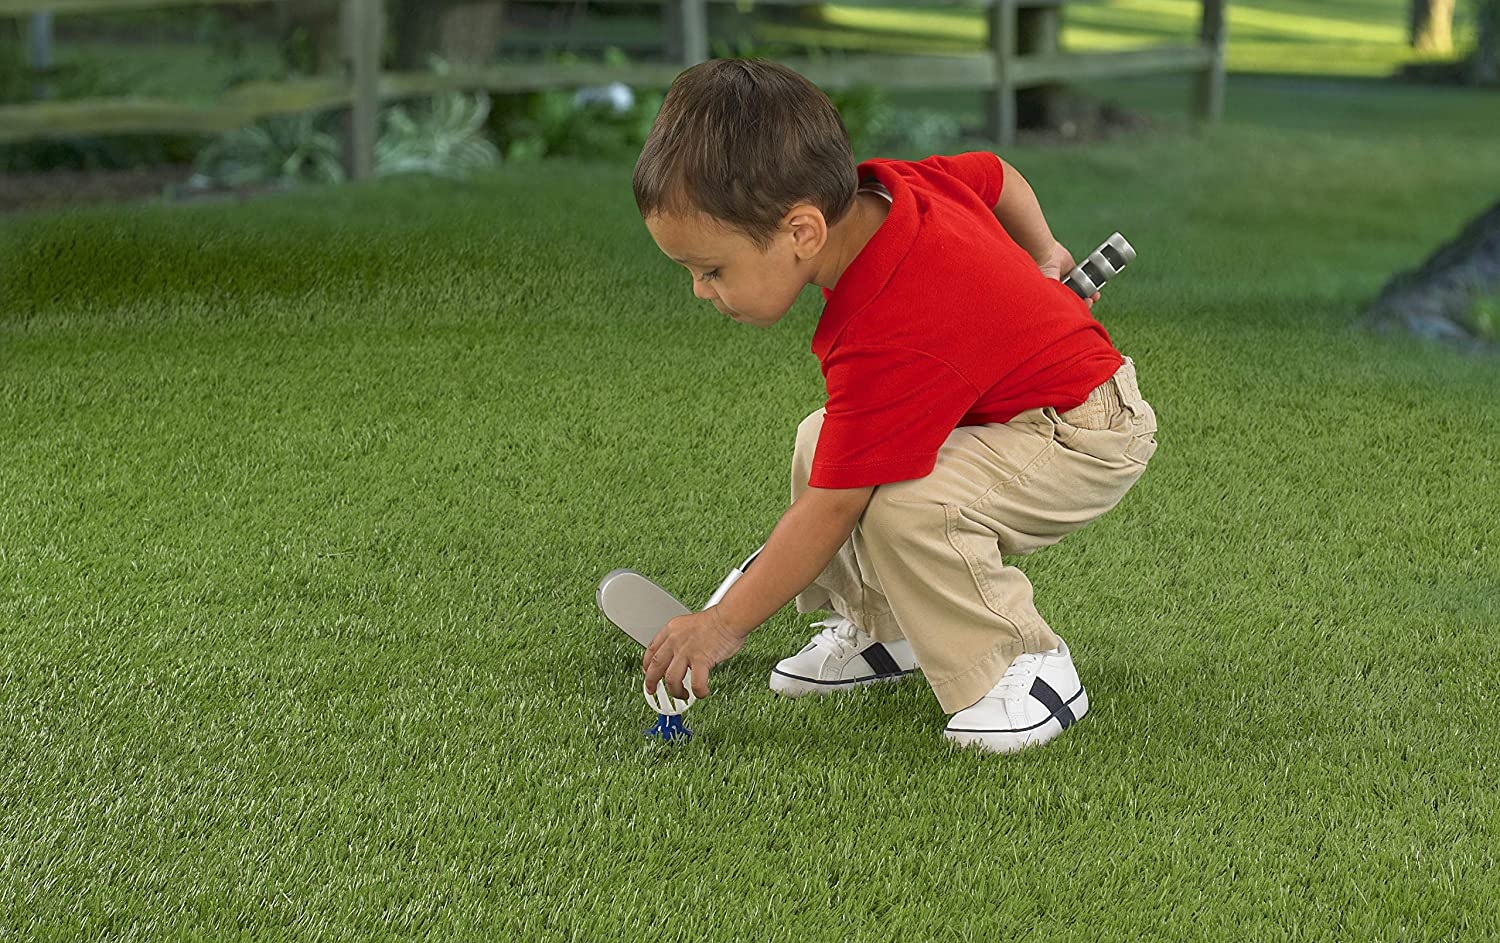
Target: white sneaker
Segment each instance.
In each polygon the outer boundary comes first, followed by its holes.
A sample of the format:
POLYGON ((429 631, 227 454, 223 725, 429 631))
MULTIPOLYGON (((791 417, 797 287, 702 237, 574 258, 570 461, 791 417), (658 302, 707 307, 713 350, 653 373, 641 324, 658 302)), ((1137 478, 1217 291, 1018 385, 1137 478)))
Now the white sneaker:
POLYGON ((943 732, 946 738, 962 746, 978 745, 994 752, 1011 752, 1048 742, 1085 715, 1088 709, 1088 697, 1076 673, 1067 645, 1059 639, 1059 647, 1047 652, 1021 654, 1015 659, 999 682, 976 703, 954 715, 943 732))
POLYGON ((823 628, 800 652, 779 662, 770 675, 770 688, 779 694, 794 698, 809 694, 823 694, 902 678, 916 670, 917 664, 909 642, 902 640, 886 643, 878 642, 845 617, 836 615, 832 618, 812 625, 823 628))

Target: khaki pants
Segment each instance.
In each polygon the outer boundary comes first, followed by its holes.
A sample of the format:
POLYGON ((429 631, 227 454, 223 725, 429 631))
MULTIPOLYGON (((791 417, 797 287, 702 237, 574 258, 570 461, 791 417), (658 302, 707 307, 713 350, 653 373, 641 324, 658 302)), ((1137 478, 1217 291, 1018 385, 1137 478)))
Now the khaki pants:
MULTIPOLYGON (((944 711, 951 714, 968 707, 989 691, 1019 653, 1052 649, 1059 640, 1034 606, 1031 582, 1008 559, 1052 544, 1113 508, 1139 477, 1155 449, 1156 417, 1138 389, 1133 361, 1129 360, 1079 407, 1060 414, 1051 408, 1029 410, 1006 423, 959 427, 944 441, 933 472, 924 478, 879 486, 854 532, 823 573, 795 599, 799 613, 833 609, 883 642, 906 637, 944 711)), ((824 413, 821 409, 800 423, 792 467, 792 500, 805 491, 824 413)))

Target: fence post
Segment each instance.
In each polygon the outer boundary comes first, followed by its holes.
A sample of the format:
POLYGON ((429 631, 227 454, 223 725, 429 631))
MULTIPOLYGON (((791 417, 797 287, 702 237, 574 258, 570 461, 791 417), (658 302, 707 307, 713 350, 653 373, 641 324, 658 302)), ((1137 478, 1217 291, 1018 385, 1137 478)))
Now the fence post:
POLYGON ((662 24, 665 38, 663 45, 664 58, 669 62, 682 62, 685 57, 682 45, 681 6, 673 0, 667 0, 662 5, 662 24))
MULTIPOLYGON (((1015 57, 1022 58, 1034 56, 1049 58, 1059 53, 1062 12, 1060 4, 1017 8, 1015 24, 1015 57)), ((1062 86, 1056 82, 1048 82, 1029 88, 1016 90, 1016 125, 1022 123, 1047 128, 1058 124, 1062 86)))
POLYGON ((350 180, 365 180, 373 176, 375 144, 378 136, 380 59, 383 27, 383 12, 378 0, 341 0, 340 13, 341 58, 352 105, 346 113, 344 140, 344 163, 350 180))
POLYGON ((53 13, 49 11, 32 13, 29 20, 29 67, 36 76, 36 82, 33 88, 33 97, 38 100, 49 98, 51 94, 51 86, 45 75, 53 66, 53 13))
POLYGON ((683 64, 686 68, 709 59, 709 48, 706 0, 667 0, 677 5, 673 25, 676 29, 675 43, 670 47, 680 52, 683 64))
POLYGON ((992 0, 990 8, 989 41, 995 64, 995 85, 988 93, 987 121, 990 135, 1000 146, 1009 146, 1015 142, 1017 123, 1016 88, 1012 75, 1012 64, 1017 54, 1017 9, 1015 0, 992 0))
POLYGON ((1194 114, 1199 120, 1212 123, 1222 119, 1225 93, 1225 49, 1226 33, 1225 0, 1204 0, 1200 28, 1200 41, 1212 51, 1211 63, 1197 75, 1195 90, 1194 114))

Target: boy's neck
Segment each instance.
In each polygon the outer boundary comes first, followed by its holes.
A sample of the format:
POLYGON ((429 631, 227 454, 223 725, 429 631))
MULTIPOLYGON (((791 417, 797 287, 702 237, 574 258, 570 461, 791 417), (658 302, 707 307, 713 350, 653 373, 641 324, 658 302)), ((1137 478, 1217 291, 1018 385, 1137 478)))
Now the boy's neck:
POLYGON ((821 288, 833 290, 848 267, 880 227, 889 212, 890 204, 882 197, 869 193, 857 193, 853 206, 844 218, 830 228, 826 244, 818 255, 817 266, 810 281, 821 288))

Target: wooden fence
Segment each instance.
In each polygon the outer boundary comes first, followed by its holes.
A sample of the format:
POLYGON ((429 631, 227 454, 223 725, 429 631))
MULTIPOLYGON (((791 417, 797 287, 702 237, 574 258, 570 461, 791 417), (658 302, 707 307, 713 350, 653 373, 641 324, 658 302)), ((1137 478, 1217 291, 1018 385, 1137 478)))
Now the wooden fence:
MULTIPOLYGON (((452 90, 523 91, 576 87, 620 81, 633 86, 665 87, 682 68, 709 58, 707 0, 666 0, 669 47, 682 53, 680 61, 615 66, 599 64, 502 64, 476 68, 454 68, 445 73, 381 72, 378 59, 384 42, 381 0, 339 0, 342 75, 239 84, 208 107, 150 98, 111 98, 46 101, 0 106, 0 142, 111 133, 154 132, 216 133, 270 116, 336 109, 349 111, 346 164, 356 180, 371 175, 380 102, 452 90)), ((1067 0, 927 0, 931 5, 984 7, 989 19, 989 51, 967 55, 870 55, 781 60, 824 88, 836 89, 869 83, 886 89, 981 90, 988 92, 987 119, 992 133, 1002 145, 1014 140, 1017 122, 1016 103, 1019 90, 1071 81, 1184 71, 1197 75, 1192 111, 1200 120, 1217 121, 1222 114, 1224 86, 1225 0, 1202 0, 1197 42, 1110 53, 1062 53, 1057 45, 1061 11, 1067 0)), ((46 12, 60 15, 212 4, 224 0, 0 0, 0 17, 46 12)), ((814 0, 755 0, 760 3, 805 4, 814 0)), ((880 6, 884 3, 855 0, 854 5, 880 6)), ((265 3, 273 0, 233 0, 238 3, 265 3)))

